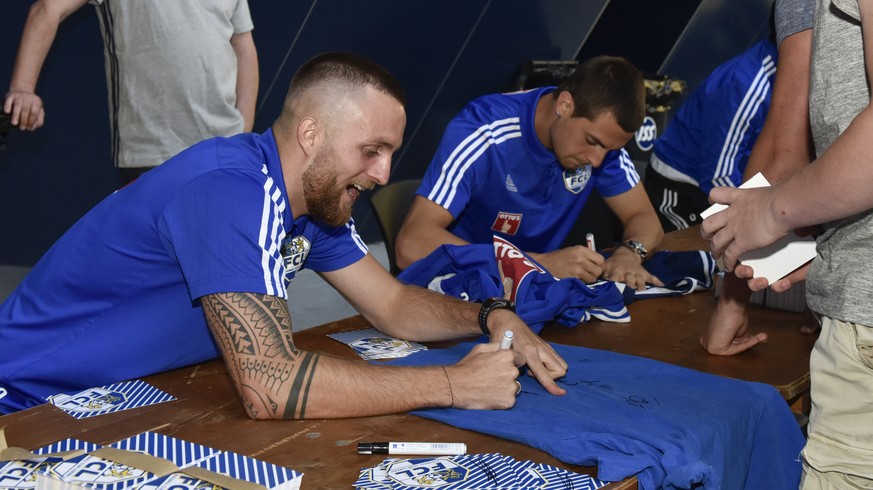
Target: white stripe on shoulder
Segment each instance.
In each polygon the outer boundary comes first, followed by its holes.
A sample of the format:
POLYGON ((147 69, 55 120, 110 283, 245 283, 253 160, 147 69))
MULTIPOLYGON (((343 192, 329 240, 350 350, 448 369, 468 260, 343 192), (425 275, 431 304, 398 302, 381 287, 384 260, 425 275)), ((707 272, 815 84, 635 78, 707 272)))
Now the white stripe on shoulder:
POLYGON ((349 221, 345 226, 349 229, 351 236, 353 240, 361 251, 365 254, 369 252, 368 248, 357 232, 353 221, 349 221))
POLYGON ((630 187, 634 187, 640 182, 640 178, 633 163, 625 149, 621 148, 619 151, 619 160, 621 168, 624 170, 626 179, 630 187))
POLYGON ((268 174, 266 164, 261 170, 267 176, 263 186, 264 193, 258 240, 261 250, 261 263, 266 293, 270 295, 284 298, 286 295, 282 280, 284 272, 284 265, 281 259, 281 240, 284 235, 284 218, 285 202, 278 187, 268 174))
POLYGON ((457 186, 469 166, 492 144, 499 144, 509 139, 521 137, 520 118, 514 117, 496 121, 483 125, 458 144, 441 167, 441 173, 432 191, 428 194, 428 199, 448 209, 457 186))
POLYGON ((770 90, 770 79, 776 70, 776 66, 771 56, 769 55, 763 59, 760 67, 752 83, 745 94, 742 101, 735 114, 725 139, 713 177, 713 181, 723 177, 728 177, 733 173, 736 166, 736 157, 743 139, 749 128, 750 122, 765 99, 770 90))

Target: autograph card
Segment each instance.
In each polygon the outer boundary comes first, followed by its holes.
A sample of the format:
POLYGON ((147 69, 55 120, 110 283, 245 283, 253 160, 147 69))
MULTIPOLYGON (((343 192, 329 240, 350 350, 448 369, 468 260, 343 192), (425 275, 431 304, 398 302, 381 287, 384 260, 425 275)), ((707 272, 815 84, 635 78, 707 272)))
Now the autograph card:
POLYGON ((414 342, 394 338, 386 335, 373 328, 362 330, 332 334, 329 337, 349 345, 359 356, 366 360, 404 357, 416 352, 427 349, 424 345, 414 342))
POLYGON ((49 402, 75 418, 80 419, 169 401, 176 400, 176 398, 140 380, 134 380, 88 389, 72 395, 64 394, 53 395, 46 398, 49 402))

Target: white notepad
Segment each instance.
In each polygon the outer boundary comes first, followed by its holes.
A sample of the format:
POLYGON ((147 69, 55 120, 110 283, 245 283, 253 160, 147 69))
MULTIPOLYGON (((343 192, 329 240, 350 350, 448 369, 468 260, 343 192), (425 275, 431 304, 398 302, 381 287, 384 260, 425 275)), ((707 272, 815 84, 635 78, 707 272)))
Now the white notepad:
MULTIPOLYGON (((750 267, 754 270, 754 277, 764 277, 772 284, 814 258, 816 254, 816 243, 813 237, 800 237, 793 232, 769 246, 742 254, 739 262, 750 267)), ((739 187, 745 189, 749 188, 766 187, 770 185, 762 173, 758 173, 739 187)), ((726 209, 727 205, 719 204, 713 204, 699 215, 705 219, 719 211, 726 209)))

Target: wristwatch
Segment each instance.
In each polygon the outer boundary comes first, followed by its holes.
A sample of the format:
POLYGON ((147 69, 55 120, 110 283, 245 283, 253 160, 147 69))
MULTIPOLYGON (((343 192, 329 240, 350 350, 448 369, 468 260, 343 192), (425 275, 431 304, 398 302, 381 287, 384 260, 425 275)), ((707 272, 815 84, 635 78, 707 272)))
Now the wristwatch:
POLYGON ((633 240, 629 240, 622 243, 622 245, 630 249, 641 257, 643 262, 647 259, 648 252, 645 246, 641 243, 633 240))
POLYGON ((491 312, 497 309, 507 309, 514 312, 515 310, 515 306, 513 302, 507 299, 498 297, 492 297, 483 302, 478 315, 478 323, 483 334, 490 337, 490 331, 487 325, 487 319, 491 312))

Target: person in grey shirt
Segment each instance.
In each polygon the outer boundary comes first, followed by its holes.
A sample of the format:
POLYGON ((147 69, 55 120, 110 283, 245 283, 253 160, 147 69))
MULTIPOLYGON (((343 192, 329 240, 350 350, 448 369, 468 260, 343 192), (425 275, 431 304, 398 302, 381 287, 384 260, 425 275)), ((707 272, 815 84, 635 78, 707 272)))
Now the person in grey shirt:
POLYGON ((251 32, 253 28, 247 0, 197 0, 193 1, 161 0, 136 1, 122 0, 37 0, 31 8, 24 29, 3 110, 11 116, 11 123, 23 130, 35 130, 43 125, 45 114, 42 100, 36 93, 37 80, 60 23, 88 2, 95 4, 103 36, 113 159, 125 182, 156 166, 192 144, 214 136, 228 136, 252 130, 259 79, 257 55, 251 32))
POLYGON ((868 80, 873 79, 873 64, 868 64, 864 54, 873 52, 873 0, 816 0, 809 106, 810 121, 817 159, 796 175, 769 188, 743 190, 727 188, 713 189, 709 199, 730 207, 704 220, 701 236, 710 240, 713 253, 724 258, 726 268, 749 280, 751 289, 764 289, 768 280, 754 277, 752 268, 738 264, 738 258, 745 252, 765 247, 797 228, 823 223, 823 233, 817 237, 817 255, 813 262, 770 286, 779 292, 806 276, 808 305, 821 319, 821 333, 810 357, 811 407, 808 442, 802 453, 804 473, 800 488, 873 488, 873 342, 873 193, 868 192, 873 180, 873 115, 868 80))
MULTIPOLYGON (((770 107, 763 127, 750 155, 743 177, 744 182, 761 171, 770 183, 777 183, 800 171, 815 158, 809 126, 809 75, 812 46, 812 31, 816 0, 777 0, 775 4, 775 28, 779 55, 770 107)), ((754 331, 748 320, 747 307, 752 293, 744 280, 728 272, 724 277, 722 288, 715 310, 700 339, 701 344, 709 353, 717 355, 733 355, 747 350, 767 340, 767 334, 754 331)), ((801 329, 804 333, 814 333, 818 328, 818 322, 808 314, 808 308, 803 317, 801 329)))

